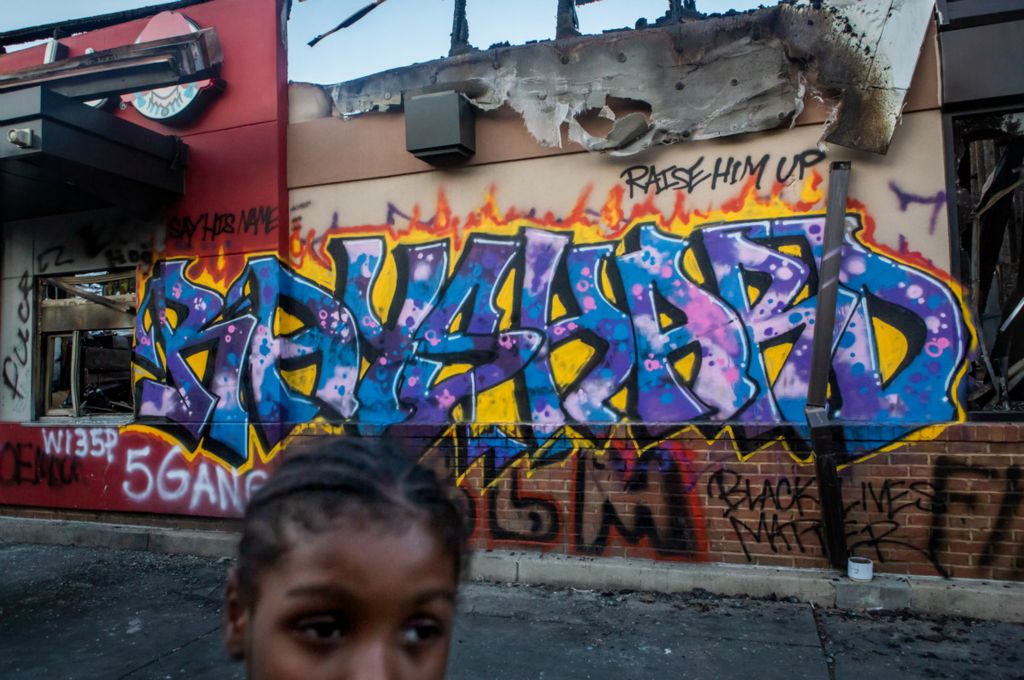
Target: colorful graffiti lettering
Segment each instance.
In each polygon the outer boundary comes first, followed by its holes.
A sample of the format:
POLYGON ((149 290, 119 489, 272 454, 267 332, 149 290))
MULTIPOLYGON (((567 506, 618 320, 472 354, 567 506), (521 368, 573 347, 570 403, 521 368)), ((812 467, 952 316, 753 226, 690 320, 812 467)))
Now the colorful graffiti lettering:
MULTIPOLYGON (((319 420, 370 433, 395 425, 444 428, 453 423, 521 424, 552 453, 568 426, 589 436, 615 424, 636 423, 651 431, 691 422, 800 426, 807 386, 824 215, 762 209, 755 218, 686 226, 651 215, 635 217, 617 238, 607 238, 582 218, 555 223, 518 216, 492 230, 481 221, 456 229, 443 213, 398 235, 391 224, 381 229, 333 227, 309 251, 293 247, 291 265, 272 255, 249 256, 240 274, 225 282, 190 274, 191 260, 169 259, 156 265, 139 308, 136 333, 137 407, 140 421, 169 433, 189 451, 199 447, 233 466, 242 466, 256 449, 268 455, 297 425, 319 420)), ((830 385, 831 415, 845 425, 886 421, 897 438, 928 424, 958 419, 959 378, 970 340, 956 292, 936 271, 871 245, 863 211, 848 212, 830 385)))

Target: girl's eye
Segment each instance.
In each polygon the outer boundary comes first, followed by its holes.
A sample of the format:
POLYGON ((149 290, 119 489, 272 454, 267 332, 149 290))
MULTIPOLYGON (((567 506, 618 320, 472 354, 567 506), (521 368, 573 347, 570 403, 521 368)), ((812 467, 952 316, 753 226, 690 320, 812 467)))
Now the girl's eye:
POLYGON ((333 616, 303 618, 294 624, 294 630, 305 639, 316 642, 332 642, 340 639, 344 633, 344 622, 339 617, 333 616))
POLYGON ((407 645, 414 646, 424 645, 432 640, 439 638, 443 635, 443 627, 441 623, 432 617, 420 617, 410 620, 402 631, 402 642, 407 645))

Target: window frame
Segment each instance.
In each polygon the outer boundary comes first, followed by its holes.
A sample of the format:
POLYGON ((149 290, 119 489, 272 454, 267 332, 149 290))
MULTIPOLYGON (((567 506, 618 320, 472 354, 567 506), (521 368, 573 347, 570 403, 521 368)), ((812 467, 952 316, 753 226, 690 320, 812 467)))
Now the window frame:
POLYGON ((130 422, 135 417, 134 388, 131 382, 133 368, 130 360, 127 368, 131 400, 128 412, 94 413, 84 412, 82 375, 84 360, 83 343, 85 334, 97 331, 131 331, 129 352, 134 351, 134 335, 139 285, 137 268, 122 269, 112 268, 35 277, 36 315, 36 333, 35 354, 39 361, 33 385, 36 420, 43 422, 91 422, 116 420, 130 422), (51 351, 51 339, 71 336, 69 378, 70 408, 52 406, 51 400, 54 363, 51 351), (131 293, 102 295, 83 289, 82 285, 113 282, 131 280, 131 293), (63 290, 67 297, 47 297, 47 288, 63 290))

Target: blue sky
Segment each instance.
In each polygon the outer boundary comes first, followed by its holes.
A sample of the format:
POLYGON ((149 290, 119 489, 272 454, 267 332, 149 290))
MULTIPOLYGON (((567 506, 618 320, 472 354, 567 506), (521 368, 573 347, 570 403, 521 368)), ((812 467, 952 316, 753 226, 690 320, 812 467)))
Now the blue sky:
MULTIPOLYGON (((311 38, 333 27, 370 0, 295 0, 289 25, 289 75, 292 80, 325 83, 340 82, 383 70, 440 57, 447 53, 451 27, 453 0, 388 0, 354 26, 330 36, 313 48, 305 45, 311 38)), ((482 48, 503 40, 515 43, 554 37, 556 0, 467 0, 471 43, 482 48)), ((0 31, 156 4, 156 0, 35 0, 29 3, 6 0, 0 18, 0 31)), ((667 0, 604 0, 578 8, 582 32, 596 33, 606 29, 633 26, 639 17, 653 19, 664 14, 668 5, 667 0)), ((698 9, 707 13, 749 9, 765 4, 774 4, 774 0, 697 0, 698 9)))

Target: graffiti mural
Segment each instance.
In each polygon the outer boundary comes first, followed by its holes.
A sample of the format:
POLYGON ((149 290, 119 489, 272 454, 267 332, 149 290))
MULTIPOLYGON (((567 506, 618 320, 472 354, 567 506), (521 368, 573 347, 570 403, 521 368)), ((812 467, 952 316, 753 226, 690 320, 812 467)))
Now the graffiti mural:
MULTIPOLYGON (((771 173, 746 173, 741 191, 712 210, 687 209, 678 189, 670 215, 654 207, 660 190, 634 168, 595 210, 586 191, 566 216, 498 207, 496 190, 473 212, 457 216, 440 193, 433 213, 389 204, 381 224, 304 223, 300 204, 287 223, 269 208, 191 216, 167 225, 186 243, 217 245, 219 255, 158 256, 141 283, 134 346, 135 420, 119 427, 4 427, 0 459, 0 491, 7 502, 235 518, 265 481, 288 438, 329 433, 396 438, 453 482, 469 513, 474 546, 669 560, 717 560, 807 567, 824 564, 820 510, 804 414, 824 223, 822 177, 808 164, 784 198, 778 183, 764 190, 771 173), (224 235, 266 235, 288 226, 288 250, 225 254, 224 235), (631 202, 627 194, 643 191, 650 200, 631 202)), ((841 472, 850 549, 890 568, 949 575, 1016 575, 1021 516, 1020 460, 998 462, 955 455, 941 430, 963 416, 964 365, 973 340, 955 283, 902 241, 898 250, 877 243, 871 211, 854 200, 848 206, 829 389, 830 410, 848 463, 841 472), (935 438, 886 455, 884 464, 866 459, 904 443, 935 438), (984 522, 978 543, 956 521, 984 522), (990 518, 975 511, 984 493, 992 500, 990 518), (976 567, 970 549, 985 557, 976 567)))
MULTIPOLYGON (((139 421, 170 434, 187 450, 202 449, 233 466, 242 466, 257 451, 267 456, 298 424, 324 422, 368 434, 399 425, 443 429, 453 423, 519 425, 531 431, 524 450, 558 451, 568 427, 584 436, 597 436, 613 425, 636 424, 654 432, 689 422, 802 429, 825 215, 758 195, 752 181, 733 207, 716 215, 665 216, 651 213, 599 222, 581 213, 564 220, 499 212, 492 203, 462 224, 441 210, 432 220, 368 227, 338 226, 305 235, 296 223, 289 263, 272 254, 246 256, 234 273, 212 276, 203 260, 169 259, 155 266, 140 305, 136 328, 137 406, 139 421)), ((899 439, 927 424, 959 419, 960 374, 970 340, 956 291, 935 268, 871 244, 871 216, 853 203, 847 217, 830 386, 831 416, 845 425, 885 422, 899 439)), ((804 192, 814 192, 821 178, 814 174, 804 192)), ((850 455, 862 453, 851 436, 850 455)), ((503 450, 516 451, 514 438, 503 450)))

